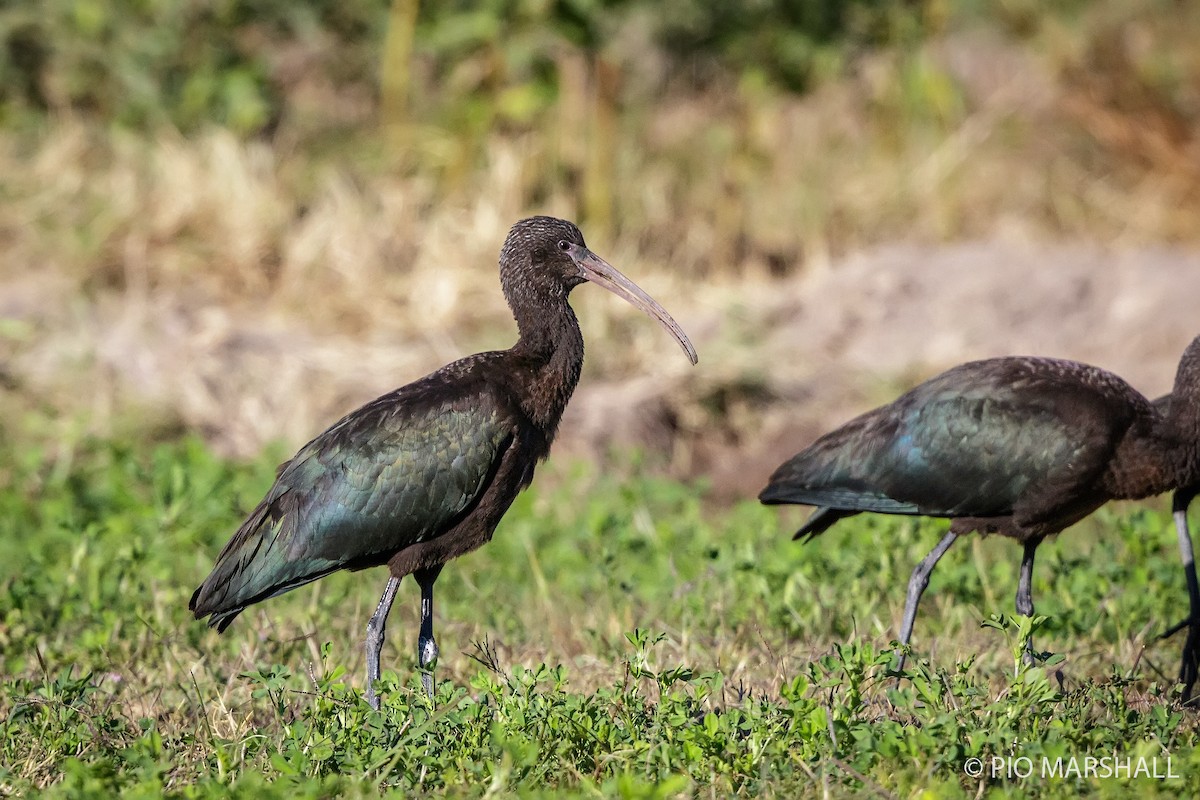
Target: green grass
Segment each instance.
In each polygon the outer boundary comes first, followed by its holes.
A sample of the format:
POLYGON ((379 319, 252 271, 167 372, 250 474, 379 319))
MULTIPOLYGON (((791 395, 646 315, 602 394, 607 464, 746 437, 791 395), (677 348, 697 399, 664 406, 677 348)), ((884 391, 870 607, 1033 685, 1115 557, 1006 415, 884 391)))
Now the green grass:
POLYGON ((338 575, 251 609, 220 637, 189 617, 186 601, 241 516, 267 486, 279 453, 252 464, 228 463, 191 438, 155 445, 100 441, 17 443, 0 438, 0 795, 194 797, 468 796, 809 797, 866 793, 884 797, 1066 796, 1185 796, 1200 791, 1200 753, 1194 712, 1180 711, 1172 682, 1182 638, 1156 643, 1153 635, 1184 615, 1185 595, 1169 517, 1154 510, 1119 507, 1042 546, 1034 587, 1039 619, 1017 627, 1010 619, 1019 551, 1010 541, 971 538, 953 548, 935 573, 917 624, 908 679, 898 686, 887 674, 907 573, 939 535, 938 524, 869 516, 847 521, 807 547, 789 540, 798 513, 745 503, 730 509, 708 507, 702 489, 646 476, 635 460, 607 473, 551 460, 487 546, 447 567, 437 587, 436 625, 442 651, 436 707, 425 701, 414 667, 417 601, 414 584, 405 582, 388 629, 381 713, 361 702, 362 629, 386 578, 380 571, 338 575), (967 758, 1109 756, 1166 758, 1178 780, 975 778, 963 774, 967 758), (1023 669, 1016 656, 1031 626, 1038 649, 1055 653, 1043 668, 1023 669))

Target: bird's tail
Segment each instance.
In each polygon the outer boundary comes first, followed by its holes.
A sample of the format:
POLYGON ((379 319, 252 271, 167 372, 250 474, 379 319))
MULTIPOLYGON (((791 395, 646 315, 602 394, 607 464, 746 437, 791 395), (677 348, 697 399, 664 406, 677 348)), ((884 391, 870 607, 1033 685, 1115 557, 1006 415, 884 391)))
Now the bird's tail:
POLYGON ((793 536, 793 541, 805 537, 803 543, 807 544, 819 535, 823 533, 840 520, 861 513, 857 511, 836 509, 828 507, 818 507, 808 519, 796 532, 793 536))
POLYGON ((265 499, 249 516, 219 555, 213 570, 191 596, 189 608, 198 620, 209 616, 208 624, 222 633, 247 606, 288 591, 315 580, 341 568, 343 564, 310 558, 292 559, 285 552, 294 532, 296 515, 294 509, 287 513, 265 499))

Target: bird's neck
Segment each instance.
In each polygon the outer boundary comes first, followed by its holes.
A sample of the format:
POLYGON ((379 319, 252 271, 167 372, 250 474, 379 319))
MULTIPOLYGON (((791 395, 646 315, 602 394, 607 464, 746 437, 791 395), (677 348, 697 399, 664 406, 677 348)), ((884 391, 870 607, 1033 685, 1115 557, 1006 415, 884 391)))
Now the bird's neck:
POLYGON ((576 317, 564 297, 560 301, 544 307, 523 306, 514 310, 520 336, 513 350, 530 367, 525 377, 527 384, 521 393, 523 410, 548 438, 552 438, 567 404, 579 380, 584 354, 584 342, 576 317))
POLYGON ((1180 477, 1185 481, 1194 482, 1200 479, 1200 337, 1196 337, 1185 351, 1179 365, 1168 410, 1163 425, 1180 448, 1182 460, 1181 470, 1187 474, 1180 477))

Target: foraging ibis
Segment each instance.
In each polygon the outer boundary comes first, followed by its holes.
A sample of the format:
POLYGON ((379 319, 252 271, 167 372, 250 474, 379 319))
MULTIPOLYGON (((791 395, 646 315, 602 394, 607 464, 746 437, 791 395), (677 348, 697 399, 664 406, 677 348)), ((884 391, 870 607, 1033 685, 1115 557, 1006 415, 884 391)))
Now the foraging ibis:
MULTIPOLYGON (((804 503, 818 508, 795 535, 815 537, 843 518, 865 512, 950 518, 950 530, 911 573, 899 642, 908 646, 919 601, 937 562, 960 535, 970 532, 996 533, 1017 539, 1024 546, 1015 605, 1020 615, 1033 616, 1031 579, 1036 548, 1046 536, 1060 532, 1112 499, 1140 499, 1175 489, 1181 547, 1186 535, 1186 522, 1180 510, 1200 483, 1200 340, 1198 336, 1183 353, 1170 401, 1152 403, 1118 376, 1094 366, 1063 360, 1028 357, 994 358, 960 365, 922 383, 893 402, 866 413, 827 434, 780 466, 760 495, 761 503, 804 503)), ((1196 648, 1200 615, 1193 609, 1188 647, 1196 648)), ((1195 656, 1191 655, 1192 670, 1184 675, 1186 698, 1195 679, 1195 656)), ((1194 587, 1191 591, 1193 606, 1200 602, 1194 587)), ((1184 553, 1186 561, 1191 549, 1189 538, 1184 553)))
POLYGON ((547 456, 565 407, 580 377, 585 343, 567 295, 586 280, 608 289, 659 321, 683 348, 693 365, 698 357, 688 337, 667 311, 615 268, 589 250, 579 229, 573 223, 548 217, 535 217, 516 222, 507 236, 499 258, 501 284, 520 334, 512 349, 468 356, 379 398, 348 414, 279 467, 274 484, 220 553, 212 572, 192 596, 189 609, 222 632, 249 605, 281 594, 342 569, 356 570, 387 564, 391 576, 366 630, 367 701, 378 709, 374 683, 379 677, 386 621, 401 578, 412 573, 421 590, 418 656, 424 690, 433 698, 432 671, 438 652, 432 626, 433 586, 445 562, 487 542, 517 494, 531 482, 536 464, 547 456))

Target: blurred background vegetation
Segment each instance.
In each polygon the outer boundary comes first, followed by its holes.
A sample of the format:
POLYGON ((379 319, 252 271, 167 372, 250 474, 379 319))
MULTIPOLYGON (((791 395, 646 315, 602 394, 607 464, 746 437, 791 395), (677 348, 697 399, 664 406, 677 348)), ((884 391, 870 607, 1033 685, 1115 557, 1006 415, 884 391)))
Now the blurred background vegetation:
MULTIPOLYGON (((914 141, 925 150, 954 133, 1003 137, 1010 152, 1034 151, 1039 118, 1063 126, 1070 145, 1056 150, 1083 171, 1134 183, 1152 174, 1177 184, 1170 193, 1195 211, 1197 85, 1196 10, 1181 0, 952 2, 948 0, 752 0, 714 4, 681 0, 492 0, 481 2, 224 0, 220 2, 54 0, 7 4, 0 12, 0 118, 7 133, 39 136, 70 121, 109 136, 200 136, 216 127, 317 164, 330 158, 350 169, 426 175, 448 194, 485 166, 497 141, 529 137, 540 168, 517 187, 525 206, 564 197, 590 230, 639 232, 649 223, 663 253, 680 244, 664 217, 694 213, 718 223, 721 241, 703 271, 737 270, 759 260, 777 273, 803 267, 808 248, 841 250, 855 239, 892 236, 908 215, 887 209, 888 194, 919 191, 881 179, 879 206, 858 207, 825 184, 808 192, 834 195, 824 202, 797 188, 787 196, 771 177, 818 184, 805 148, 829 158, 903 158, 914 141), (667 164, 676 177, 658 193, 672 212, 648 216, 635 177, 667 164), (791 104, 832 88, 848 90, 849 105, 791 104), (811 137, 787 111, 832 115, 811 137), (996 107, 970 131, 960 129, 990 104, 996 107), (785 194, 782 212, 765 214, 777 194, 785 194)), ((964 208, 948 211, 929 232, 943 236, 976 230, 1004 198, 967 210, 976 193, 964 187, 964 208)), ((1051 215, 1050 224, 1064 230, 1080 230, 1106 209, 1084 207, 1051 215)), ((1149 227, 1146 233, 1194 237, 1195 226, 1173 218, 1149 227)), ((933 169, 927 180, 952 180, 933 169)))
MULTIPOLYGON (((303 0, 295 3, 255 0, 202 3, 55 0, 45 4, 12 4, 3 12, 5 121, 11 124, 22 116, 69 112, 144 130, 167 124, 189 132, 204 124, 226 125, 243 135, 272 135, 284 121, 303 136, 322 126, 318 115, 305 116, 304 84, 326 84, 331 90, 404 107, 412 90, 423 122, 497 120, 528 128, 559 97, 567 59, 577 55, 629 73, 634 84, 620 94, 625 101, 671 86, 692 89, 755 74, 784 90, 801 91, 841 71, 854 53, 868 47, 917 42, 945 25, 946 4, 887 0, 749 1, 714 4, 675 0, 657 4, 630 0, 502 0, 442 3, 303 0)), ((350 129, 363 121, 357 118, 339 121, 350 129)))

